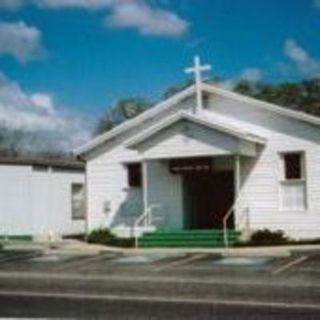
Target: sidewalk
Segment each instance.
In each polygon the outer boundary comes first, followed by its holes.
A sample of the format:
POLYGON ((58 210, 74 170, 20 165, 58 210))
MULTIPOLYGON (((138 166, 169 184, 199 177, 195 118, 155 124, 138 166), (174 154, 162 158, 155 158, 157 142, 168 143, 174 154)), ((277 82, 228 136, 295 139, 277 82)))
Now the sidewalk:
POLYGON ((21 242, 12 242, 3 244, 3 249, 17 251, 41 251, 45 254, 78 255, 95 255, 101 253, 112 252, 116 252, 128 255, 144 255, 158 253, 179 253, 192 254, 199 253, 220 255, 224 257, 238 256, 265 257, 287 257, 294 253, 313 251, 320 251, 320 245, 298 245, 280 246, 258 247, 247 247, 225 248, 144 248, 120 248, 96 244, 90 244, 75 240, 62 240, 64 241, 49 243, 21 242))
POLYGON ((162 253, 166 252, 175 253, 194 253, 215 254, 220 255, 223 257, 234 257, 238 256, 245 257, 287 257, 294 253, 306 252, 313 251, 320 251, 320 245, 290 245, 288 246, 279 246, 257 247, 246 247, 224 248, 163 248, 141 249, 135 249, 127 250, 126 252, 135 254, 162 253))
POLYGON ((17 251, 40 251, 44 254, 67 255, 96 255, 103 252, 122 252, 123 248, 119 248, 102 245, 96 244, 89 244, 81 241, 75 240, 61 240, 63 241, 51 242, 29 242, 13 241, 5 243, 2 243, 4 250, 17 251))

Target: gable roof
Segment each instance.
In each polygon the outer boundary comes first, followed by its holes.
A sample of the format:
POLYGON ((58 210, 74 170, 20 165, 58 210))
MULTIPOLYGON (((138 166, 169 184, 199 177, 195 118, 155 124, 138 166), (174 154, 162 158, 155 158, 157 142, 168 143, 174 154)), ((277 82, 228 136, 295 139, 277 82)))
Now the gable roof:
POLYGON ((306 113, 305 112, 293 110, 286 107, 267 102, 247 96, 228 90, 219 87, 204 83, 202 83, 202 89, 207 92, 222 96, 230 99, 248 104, 253 105, 258 108, 263 109, 285 116, 292 118, 310 123, 316 125, 320 125, 320 118, 306 113))
MULTIPOLYGON (((171 97, 158 104, 134 118, 123 123, 111 130, 98 136, 82 146, 81 146, 73 152, 77 155, 82 155, 88 153, 107 141, 132 128, 138 125, 144 121, 175 105, 195 93, 195 85, 192 85, 171 97)), ((202 90, 207 93, 211 93, 251 105, 253 105, 258 108, 267 110, 274 113, 316 125, 320 125, 320 118, 315 116, 310 115, 304 112, 292 110, 285 107, 282 107, 277 105, 250 97, 206 83, 201 83, 202 90)))
POLYGON ((162 130, 169 127, 174 124, 182 120, 186 120, 199 125, 218 131, 249 142, 261 144, 265 144, 266 140, 265 138, 261 137, 239 128, 233 127, 235 126, 230 127, 230 125, 226 126, 219 123, 213 121, 209 121, 203 117, 188 113, 184 111, 180 111, 180 112, 172 116, 165 119, 152 127, 145 130, 141 133, 135 136, 126 143, 127 147, 131 148, 143 142, 156 134, 162 130))
POLYGON ((195 86, 191 85, 182 91, 163 101, 132 119, 128 120, 109 131, 98 136, 94 138, 87 143, 81 146, 74 151, 75 154, 78 155, 84 154, 92 150, 108 140, 113 138, 119 134, 125 131, 134 127, 147 119, 152 117, 172 106, 175 105, 186 98, 192 95, 195 91, 195 86))

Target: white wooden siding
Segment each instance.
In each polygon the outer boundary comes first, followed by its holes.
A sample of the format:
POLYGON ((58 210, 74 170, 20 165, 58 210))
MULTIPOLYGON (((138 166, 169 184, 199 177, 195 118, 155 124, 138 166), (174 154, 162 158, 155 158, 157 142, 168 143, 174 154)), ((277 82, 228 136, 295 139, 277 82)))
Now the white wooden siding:
POLYGON ((161 205, 160 207, 156 207, 153 211, 154 224, 159 228, 176 229, 181 229, 183 226, 183 203, 182 180, 181 175, 175 175, 170 173, 168 163, 167 161, 147 161, 148 183, 147 202, 148 206, 157 205, 161 205))
MULTIPOLYGON (((194 97, 185 100, 172 108, 166 110, 161 114, 146 121, 140 126, 128 131, 116 138, 112 141, 102 146, 90 154, 87 160, 87 181, 88 203, 87 203, 89 230, 104 227, 112 227, 117 234, 122 235, 129 234, 123 230, 129 227, 127 222, 119 220, 118 215, 121 215, 121 211, 122 205, 126 198, 128 192, 126 163, 130 162, 141 161, 141 155, 135 150, 128 149, 124 146, 127 140, 148 127, 154 125, 162 119, 174 114, 180 110, 192 110, 194 103, 194 97), (110 210, 105 213, 104 206, 106 202, 110 202, 110 210)), ((143 207, 140 212, 137 217, 143 213, 143 207)), ((142 202, 142 191, 140 197, 142 202)), ((136 198, 135 202, 139 202, 136 198)))
MULTIPOLYGON (((242 180, 241 185, 244 193, 250 203, 251 225, 252 229, 261 229, 265 228, 285 230, 289 235, 296 237, 320 237, 320 229, 320 128, 302 121, 296 120, 232 100, 211 94, 205 116, 207 120, 211 117, 225 125, 234 125, 254 133, 267 139, 267 146, 259 149, 257 158, 241 157, 242 180), (280 212, 279 197, 279 182, 280 178, 278 153, 287 151, 306 151, 308 209, 303 212, 280 212)), ((88 205, 89 225, 90 229, 103 226, 125 225, 124 221, 117 222, 117 216, 121 210, 121 206, 128 196, 126 167, 122 164, 132 161, 141 161, 142 155, 135 151, 126 149, 124 145, 128 140, 141 131, 182 109, 188 111, 194 106, 194 99, 189 99, 146 121, 141 125, 122 134, 100 147, 90 154, 87 162, 88 178, 88 205), (104 202, 111 202, 110 211, 104 212, 104 202)), ((153 185, 149 200, 160 199, 165 197, 171 207, 178 206, 181 200, 178 195, 179 189, 177 181, 173 182, 170 177, 164 175, 164 168, 157 163, 158 179, 161 171, 163 176, 159 181, 157 185, 153 185), (163 185, 169 181, 176 188, 174 193, 166 194, 163 185)), ((172 133, 158 145, 148 148, 149 156, 153 156, 170 157, 172 150, 167 149, 166 142, 172 139, 170 145, 175 145, 177 149, 184 137, 172 133)), ((186 155, 196 155, 198 148, 208 147, 197 144, 192 146, 186 155)), ((178 226, 180 211, 175 208, 177 220, 172 224, 178 226)), ((205 139, 212 139, 206 130, 205 139)), ((142 199, 142 192, 135 197, 142 199)), ((184 152, 185 148, 179 151, 184 152)))
POLYGON ((163 130, 138 145, 137 150, 147 159, 187 157, 198 156, 206 156, 210 155, 215 156, 227 155, 241 153, 251 155, 255 155, 255 144, 246 142, 227 134, 192 123, 188 121, 182 120, 163 130))
POLYGON ((320 236, 320 172, 319 168, 320 158, 320 128, 310 124, 275 114, 266 110, 256 109, 252 106, 215 96, 211 96, 208 108, 215 119, 220 117, 220 121, 226 121, 265 137, 269 140, 266 147, 260 150, 260 155, 255 159, 242 160, 242 182, 244 193, 250 204, 250 220, 252 229, 261 229, 265 228, 274 230, 281 229, 285 231, 292 237, 309 238, 320 236), (287 151, 304 151, 306 155, 307 181, 307 210, 299 212, 286 212, 280 210, 280 192, 281 168, 278 153, 287 151))
POLYGON ((30 201, 32 196, 31 191, 31 180, 30 178, 31 172, 29 167, 15 166, 6 166, 0 165, 0 234, 11 234, 28 235, 33 230, 32 221, 33 218, 32 213, 32 202, 30 201))
POLYGON ((71 191, 71 183, 84 183, 84 172, 74 172, 66 170, 51 171, 33 171, 32 166, 20 165, 0 165, 0 234, 17 235, 32 235, 36 238, 40 239, 48 239, 49 233, 60 235, 83 233, 85 230, 85 220, 72 220, 71 191))

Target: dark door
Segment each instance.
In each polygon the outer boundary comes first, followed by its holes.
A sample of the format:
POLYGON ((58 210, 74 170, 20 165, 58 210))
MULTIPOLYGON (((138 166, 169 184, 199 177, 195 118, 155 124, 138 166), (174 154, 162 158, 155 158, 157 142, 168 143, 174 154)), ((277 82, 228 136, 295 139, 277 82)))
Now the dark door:
MULTIPOLYGON (((223 227, 223 218, 233 203, 234 197, 233 172, 220 172, 218 173, 196 173, 184 175, 184 198, 185 228, 190 229, 209 229, 216 228, 218 229, 223 227)), ((233 229, 233 219, 231 218, 228 226, 233 229)))
MULTIPOLYGON (((218 229, 223 228, 223 220, 226 214, 233 204, 234 200, 234 179, 233 172, 221 172, 214 175, 214 186, 213 190, 214 190, 212 199, 213 203, 213 209, 214 227, 218 229)), ((228 222, 228 227, 234 229, 234 218, 235 217, 231 216, 228 222)))

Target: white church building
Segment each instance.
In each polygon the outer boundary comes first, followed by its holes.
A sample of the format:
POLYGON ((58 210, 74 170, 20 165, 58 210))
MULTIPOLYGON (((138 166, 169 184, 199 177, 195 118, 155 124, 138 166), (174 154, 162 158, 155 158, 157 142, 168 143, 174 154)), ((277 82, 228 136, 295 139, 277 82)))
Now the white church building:
POLYGON ((282 230, 291 238, 311 238, 320 237, 320 118, 252 98, 201 81, 201 72, 207 70, 210 66, 202 66, 196 56, 194 67, 186 70, 195 74, 196 83, 136 117, 95 138, 76 150, 77 155, 86 160, 87 220, 88 230, 107 227, 120 236, 130 236, 154 231, 159 232, 203 230, 236 230, 244 233, 262 229, 282 230))

